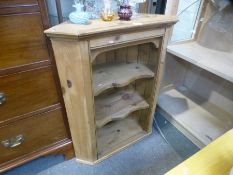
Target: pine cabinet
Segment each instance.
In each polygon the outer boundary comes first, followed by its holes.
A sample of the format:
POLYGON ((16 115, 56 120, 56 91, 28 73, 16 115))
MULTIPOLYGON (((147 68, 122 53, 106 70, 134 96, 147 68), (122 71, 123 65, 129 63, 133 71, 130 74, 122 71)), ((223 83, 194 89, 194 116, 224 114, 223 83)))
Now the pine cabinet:
POLYGON ((160 81, 169 33, 173 24, 177 21, 176 17, 169 16, 144 14, 131 21, 121 21, 105 22, 98 20, 94 20, 88 25, 78 25, 67 22, 58 25, 45 31, 45 32, 51 39, 54 51, 60 79, 62 85, 65 104, 67 110, 73 143, 77 158, 81 162, 93 164, 98 162, 125 148, 129 145, 143 138, 152 132, 152 123, 156 104, 160 81))

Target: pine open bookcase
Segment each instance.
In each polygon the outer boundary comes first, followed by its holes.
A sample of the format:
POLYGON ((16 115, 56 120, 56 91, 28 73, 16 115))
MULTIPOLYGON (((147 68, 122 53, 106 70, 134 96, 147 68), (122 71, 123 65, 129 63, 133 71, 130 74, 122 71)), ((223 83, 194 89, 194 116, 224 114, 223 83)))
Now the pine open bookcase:
POLYGON ((152 122, 158 94, 160 78, 166 51, 166 47, 170 30, 172 26, 177 20, 175 16, 167 16, 143 14, 136 19, 129 21, 122 21, 104 22, 100 20, 94 20, 88 25, 77 25, 66 22, 56 26, 44 32, 51 38, 54 51, 60 79, 62 86, 64 99, 71 131, 72 138, 77 159, 82 162, 91 164, 96 163, 125 148, 129 145, 148 135, 152 132, 152 122))

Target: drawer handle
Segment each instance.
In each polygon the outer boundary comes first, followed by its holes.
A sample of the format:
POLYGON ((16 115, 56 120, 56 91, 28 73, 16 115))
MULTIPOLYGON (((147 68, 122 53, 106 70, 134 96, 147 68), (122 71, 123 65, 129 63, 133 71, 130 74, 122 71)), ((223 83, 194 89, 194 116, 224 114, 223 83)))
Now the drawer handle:
POLYGON ((4 104, 6 100, 6 97, 5 93, 1 92, 0 93, 0 105, 4 104))
POLYGON ((19 135, 13 138, 11 138, 7 140, 1 141, 1 144, 6 148, 13 148, 18 146, 21 145, 24 139, 23 135, 19 135))

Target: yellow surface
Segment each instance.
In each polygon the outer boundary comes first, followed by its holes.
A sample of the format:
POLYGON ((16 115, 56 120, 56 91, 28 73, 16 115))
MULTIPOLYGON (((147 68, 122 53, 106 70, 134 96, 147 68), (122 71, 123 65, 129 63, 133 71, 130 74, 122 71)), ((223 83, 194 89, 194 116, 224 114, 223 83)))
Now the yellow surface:
POLYGON ((216 140, 193 156, 182 163, 164 175, 229 175, 230 171, 233 166, 233 128, 232 130, 228 132, 224 135, 216 140))

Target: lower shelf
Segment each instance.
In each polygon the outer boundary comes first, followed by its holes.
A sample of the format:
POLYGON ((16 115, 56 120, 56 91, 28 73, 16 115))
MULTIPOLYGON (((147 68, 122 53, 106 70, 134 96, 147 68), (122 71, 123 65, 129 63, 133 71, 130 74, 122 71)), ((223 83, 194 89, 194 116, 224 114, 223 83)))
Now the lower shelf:
POLYGON ((223 110, 212 104, 207 101, 204 101, 187 90, 182 91, 172 88, 162 93, 159 97, 158 103, 163 112, 165 112, 165 117, 174 125, 195 144, 199 147, 202 148, 232 128, 233 128, 233 116, 223 110))
POLYGON ((106 125, 102 128, 97 130, 97 141, 98 155, 98 159, 100 159, 104 157, 107 157, 112 154, 124 148, 130 144, 133 143, 143 137, 147 135, 148 133, 143 130, 136 120, 131 117, 126 118, 126 119, 113 122, 110 123, 106 125))
POLYGON ((143 109, 149 108, 149 104, 134 90, 133 89, 129 89, 127 90, 121 90, 115 93, 111 94, 107 94, 103 96, 99 97, 95 99, 95 106, 96 124, 97 128, 101 128, 102 127, 109 122, 123 119, 129 115, 131 113, 138 110, 143 109))

